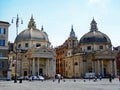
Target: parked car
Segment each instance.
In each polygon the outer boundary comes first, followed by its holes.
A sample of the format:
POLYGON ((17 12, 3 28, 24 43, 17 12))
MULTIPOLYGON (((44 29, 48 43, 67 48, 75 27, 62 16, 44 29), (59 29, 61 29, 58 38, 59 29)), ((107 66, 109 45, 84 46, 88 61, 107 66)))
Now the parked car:
POLYGON ((27 80, 30 78, 27 76, 21 76, 19 77, 18 78, 18 79, 27 80))
POLYGON ((38 76, 38 80, 42 80, 42 82, 45 78, 42 76, 38 76))
POLYGON ((30 76, 29 80, 31 81, 32 80, 44 80, 44 77, 42 76, 30 76))
POLYGON ((84 77, 84 78, 89 79, 91 79, 95 78, 95 73, 86 73, 84 77))
POLYGON ((38 79, 37 76, 33 76, 35 75, 31 76, 30 76, 29 80, 31 81, 32 80, 37 80, 38 79))

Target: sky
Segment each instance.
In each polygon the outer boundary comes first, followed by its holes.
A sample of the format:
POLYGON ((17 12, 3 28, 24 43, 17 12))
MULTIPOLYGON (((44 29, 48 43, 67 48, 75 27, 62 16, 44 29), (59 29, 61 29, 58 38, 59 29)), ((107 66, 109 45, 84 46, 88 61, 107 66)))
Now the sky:
POLYGON ((9 37, 8 39, 10 42, 14 42, 16 36, 15 19, 14 22, 15 23, 11 23, 12 18, 17 16, 17 13, 21 19, 23 20, 23 24, 22 24, 19 23, 18 32, 19 33, 24 30, 27 29, 28 23, 31 17, 31 15, 33 15, 36 25, 38 29, 41 29, 42 24, 44 28, 44 30, 48 35, 49 40, 54 47, 58 46, 64 43, 66 39, 68 39, 71 30, 71 26, 72 24, 76 35, 78 39, 79 40, 85 33, 89 32, 90 28, 90 24, 93 18, 96 20, 98 28, 98 30, 106 34, 111 40, 113 47, 119 46, 120 44, 120 4, 119 6, 120 0, 0 0, 0 21, 6 21, 10 23, 9 32, 9 37))

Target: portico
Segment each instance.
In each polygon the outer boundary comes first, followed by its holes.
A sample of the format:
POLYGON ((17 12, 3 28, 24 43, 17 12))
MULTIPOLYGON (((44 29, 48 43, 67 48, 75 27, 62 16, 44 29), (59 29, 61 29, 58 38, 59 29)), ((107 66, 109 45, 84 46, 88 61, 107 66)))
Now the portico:
POLYGON ((30 71, 29 75, 45 75, 51 77, 53 76, 53 73, 51 72, 54 72, 53 68, 54 68, 52 59, 50 58, 42 58, 38 57, 40 58, 34 58, 30 59, 30 70, 28 71, 30 71))

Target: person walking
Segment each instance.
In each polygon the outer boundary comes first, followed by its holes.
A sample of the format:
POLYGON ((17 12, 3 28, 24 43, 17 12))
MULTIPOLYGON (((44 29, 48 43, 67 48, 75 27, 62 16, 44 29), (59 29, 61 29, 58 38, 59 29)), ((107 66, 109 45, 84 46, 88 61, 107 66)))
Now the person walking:
POLYGON ((60 83, 60 77, 58 80, 58 83, 60 83))
POLYGON ((118 77, 119 79, 119 83, 120 81, 120 76, 118 77))
POLYGON ((109 82, 112 82, 112 76, 110 74, 109 78, 109 82))

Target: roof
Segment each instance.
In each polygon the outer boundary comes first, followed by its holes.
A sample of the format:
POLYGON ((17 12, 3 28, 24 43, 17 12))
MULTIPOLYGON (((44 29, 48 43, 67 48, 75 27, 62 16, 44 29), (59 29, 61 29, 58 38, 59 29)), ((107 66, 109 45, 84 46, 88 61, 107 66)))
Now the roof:
MULTIPOLYGON (((37 29, 36 26, 35 22, 32 16, 31 18, 28 25, 28 29, 26 29, 23 31, 18 35, 17 36, 15 40, 15 42, 26 41, 32 40, 43 41, 50 41, 48 39, 48 35, 46 34, 47 33, 42 30, 37 29)), ((43 28, 43 27, 42 26, 42 28, 43 28)))
POLYGON ((79 44, 87 44, 90 43, 88 44, 97 43, 107 43, 111 44, 111 41, 107 35, 99 31, 98 30, 96 21, 94 19, 93 17, 93 19, 90 25, 91 25, 90 31, 84 35, 82 37, 79 42, 79 44))
POLYGON ((107 35, 99 31, 91 31, 87 33, 88 34, 83 35, 79 42, 79 44, 83 43, 83 44, 87 43, 85 44, 92 43, 111 43, 111 41, 107 35))
POLYGON ((0 23, 9 24, 9 22, 1 21, 0 22, 0 23))

